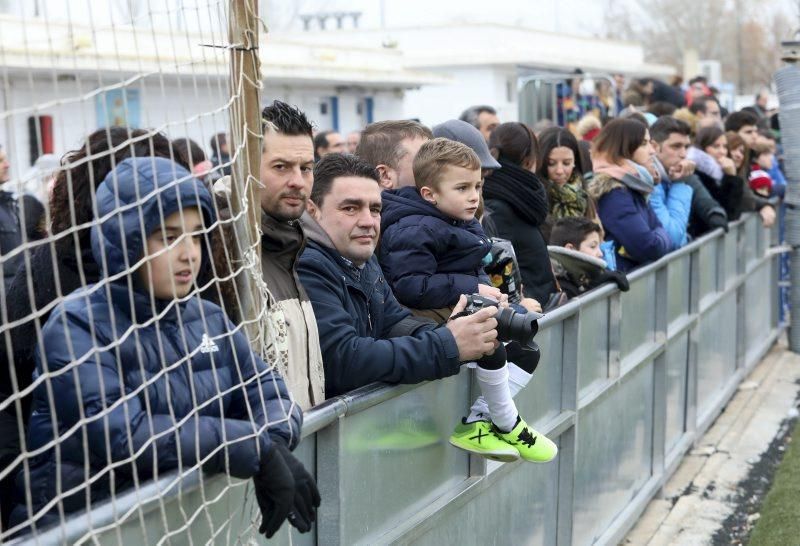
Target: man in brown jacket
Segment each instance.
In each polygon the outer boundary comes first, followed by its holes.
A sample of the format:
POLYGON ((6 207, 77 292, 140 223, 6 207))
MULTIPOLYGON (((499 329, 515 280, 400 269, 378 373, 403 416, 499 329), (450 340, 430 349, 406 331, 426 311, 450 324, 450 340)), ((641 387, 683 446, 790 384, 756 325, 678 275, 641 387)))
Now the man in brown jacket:
POLYGON ((261 261, 263 276, 270 294, 268 315, 273 339, 267 350, 278 366, 295 401, 305 410, 325 400, 324 375, 317 325, 312 306, 296 272, 296 263, 305 246, 306 239, 298 220, 303 215, 313 184, 314 157, 312 128, 303 111, 277 100, 262 110, 262 120, 264 137, 260 172, 262 216, 261 227, 261 261))

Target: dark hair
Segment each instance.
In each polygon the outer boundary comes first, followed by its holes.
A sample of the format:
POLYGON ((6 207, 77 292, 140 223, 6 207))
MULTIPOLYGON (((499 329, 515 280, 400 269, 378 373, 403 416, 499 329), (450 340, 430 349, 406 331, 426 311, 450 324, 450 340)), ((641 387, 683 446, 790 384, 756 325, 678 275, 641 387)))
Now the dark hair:
POLYGON ((673 104, 669 102, 663 101, 657 101, 652 103, 648 106, 647 111, 658 117, 665 116, 670 116, 676 111, 677 107, 673 104))
POLYGON ((672 133, 677 133, 687 137, 691 136, 691 129, 689 125, 682 120, 666 115, 660 117, 650 128, 650 133, 651 139, 659 143, 666 141, 672 133))
POLYGON ((282 101, 276 100, 270 105, 263 108, 261 116, 262 120, 262 129, 265 133, 270 130, 289 136, 307 136, 313 139, 313 128, 306 116, 301 110, 282 101))
POLYGON ((351 154, 332 153, 326 155, 315 164, 314 171, 314 182, 310 198, 317 206, 321 206, 326 195, 330 193, 333 183, 337 177, 359 177, 372 179, 378 184, 380 179, 377 170, 372 166, 358 157, 351 154))
POLYGON ((758 126, 758 122, 759 120, 757 115, 747 110, 742 110, 730 114, 725 121, 725 130, 737 132, 743 127, 749 125, 758 126))
POLYGON ((714 144, 721 136, 725 135, 725 132, 719 127, 715 125, 701 128, 697 133, 694 145, 701 150, 705 151, 706 148, 714 144))
POLYGON ((539 146, 536 136, 528 126, 519 122, 508 122, 500 125, 492 132, 488 144, 493 157, 505 160, 516 165, 522 165, 526 159, 537 159, 539 155, 539 146))
POLYGON ((642 124, 647 128, 649 127, 649 123, 646 116, 642 113, 637 111, 630 111, 625 113, 625 114, 621 116, 623 119, 627 119, 634 120, 642 124))
POLYGON ((321 158, 317 152, 317 148, 322 148, 326 149, 330 146, 327 139, 328 135, 334 134, 335 131, 329 130, 319 132, 314 138, 313 141, 313 145, 315 160, 319 160, 321 158))
POLYGON ((574 172, 577 171, 580 175, 584 175, 585 169, 582 159, 582 154, 577 140, 571 132, 563 128, 557 127, 553 127, 543 131, 539 136, 539 155, 540 161, 537 162, 537 174, 543 180, 547 180, 547 161, 551 153, 555 148, 562 147, 570 148, 574 155, 574 172))
POLYGON ((700 113, 707 114, 707 106, 709 102, 716 102, 719 106, 719 103, 715 97, 711 96, 702 96, 694 99, 692 103, 689 107, 690 112, 696 115, 696 114, 700 113))
POLYGON ((596 232, 602 236, 602 229, 597 223, 585 217, 565 217, 557 220, 554 225, 550 235, 549 244, 556 246, 566 246, 566 244, 571 244, 577 249, 590 233, 596 232))
POLYGON ((62 169, 57 173, 50 199, 51 231, 55 234, 63 231, 75 225, 85 224, 93 219, 93 198, 97 187, 117 164, 128 157, 161 157, 171 159, 191 171, 188 163, 174 150, 171 142, 163 134, 142 129, 134 129, 127 127, 113 126, 94 131, 86 139, 84 145, 77 149, 67 152, 61 159, 62 169), (74 221, 70 210, 74 208, 74 221))
POLYGON ((628 118, 614 119, 602 128, 600 133, 593 142, 594 153, 605 156, 609 162, 619 164, 626 159, 632 159, 634 152, 644 143, 648 128, 639 121, 628 118))
POLYGON ((361 138, 356 150, 356 155, 366 162, 373 166, 386 165, 392 168, 397 168, 399 160, 406 154, 400 146, 401 141, 408 138, 418 138, 433 139, 433 134, 429 128, 416 121, 410 120, 389 120, 370 124, 362 131, 361 138))
POLYGON ((478 129, 480 128, 479 119, 479 115, 482 113, 488 113, 494 115, 498 114, 493 107, 486 105, 475 105, 464 110, 459 118, 459 120, 466 122, 478 129))
POLYGON ((179 138, 172 141, 173 148, 177 156, 181 158, 185 164, 187 164, 193 167, 207 160, 205 153, 198 143, 191 139, 187 138, 179 138))
POLYGON ((220 155, 220 148, 226 145, 227 141, 227 136, 225 132, 221 132, 216 134, 211 138, 210 143, 210 148, 212 151, 213 155, 218 156, 220 155))

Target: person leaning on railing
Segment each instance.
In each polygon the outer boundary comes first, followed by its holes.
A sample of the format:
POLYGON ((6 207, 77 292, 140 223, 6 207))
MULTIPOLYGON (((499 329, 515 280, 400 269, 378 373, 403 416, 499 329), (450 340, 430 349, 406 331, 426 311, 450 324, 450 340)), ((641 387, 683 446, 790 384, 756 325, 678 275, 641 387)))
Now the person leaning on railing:
MULTIPOLYGON (((326 396, 333 397, 376 381, 395 383, 417 383, 458 374, 462 362, 474 360, 494 351, 496 343, 496 309, 483 309, 471 315, 455 319, 440 327, 427 320, 413 317, 395 298, 374 255, 380 230, 380 213, 382 205, 380 178, 375 168, 354 156, 331 154, 316 163, 310 203, 313 218, 302 218, 309 241, 298 265, 298 273, 313 305, 318 324, 325 371, 326 396)), ((454 314, 463 311, 466 302, 464 297, 454 309, 454 314)))
POLYGON ((608 123, 594 142, 593 157, 594 176, 588 186, 589 194, 596 200, 599 215, 606 233, 606 240, 613 240, 616 250, 617 269, 626 271, 661 258, 673 249, 673 243, 653 210, 648 206, 647 198, 654 190, 654 181, 652 175, 643 165, 650 163, 655 152, 651 144, 647 127, 636 119, 616 119, 608 123))

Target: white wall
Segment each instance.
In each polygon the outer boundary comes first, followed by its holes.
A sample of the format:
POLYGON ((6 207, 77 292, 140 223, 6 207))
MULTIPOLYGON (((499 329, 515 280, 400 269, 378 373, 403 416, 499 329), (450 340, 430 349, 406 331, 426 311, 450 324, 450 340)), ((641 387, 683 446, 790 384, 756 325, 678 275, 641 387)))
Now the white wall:
POLYGON ((485 104, 496 108, 501 121, 514 121, 518 119, 517 96, 517 77, 515 68, 492 66, 484 67, 463 67, 432 70, 453 78, 454 83, 450 85, 432 85, 406 92, 405 106, 405 117, 418 117, 425 125, 432 126, 450 119, 458 118, 464 109, 474 105, 485 104), (510 98, 508 94, 507 85, 510 85, 510 98))
MULTIPOLYGON (((84 76, 74 81, 54 81, 52 77, 30 80, 25 77, 9 77, 8 95, 0 88, 0 110, 16 112, 0 124, 0 143, 8 153, 12 164, 12 177, 18 177, 27 172, 30 166, 27 118, 33 115, 52 115, 55 155, 61 157, 65 152, 77 148, 86 136, 101 126, 102 120, 97 119, 96 98, 86 96, 102 86, 96 76, 84 76)), ((226 106, 228 100, 227 82, 223 79, 200 77, 195 80, 170 78, 163 80, 153 77, 134 87, 140 90, 140 128, 159 128, 171 138, 187 136, 196 140, 210 156, 209 141, 215 133, 229 130, 226 106)), ((404 118, 403 93, 392 90, 338 90, 333 86, 267 85, 262 94, 262 103, 266 104, 277 98, 298 106, 320 130, 330 129, 332 125, 330 106, 327 115, 320 114, 320 104, 335 95, 339 97, 339 129, 343 134, 362 128, 366 123, 366 109, 358 115, 358 103, 368 96, 374 99, 374 121, 404 118)), ((102 87, 120 82, 119 76, 104 76, 102 87)))
MULTIPOLYGON (((0 143, 8 150, 12 165, 12 177, 25 173, 30 165, 28 138, 28 117, 32 115, 52 115, 54 152, 59 157, 80 145, 84 137, 106 123, 97 119, 96 98, 85 96, 101 86, 95 76, 84 76, 78 81, 54 82, 52 78, 31 81, 26 78, 9 78, 9 93, 1 98, 8 101, 2 107, 4 111, 17 110, 0 127, 0 143)), ((199 79, 196 86, 191 80, 178 81, 174 78, 164 83, 153 77, 137 87, 140 91, 140 128, 160 128, 171 138, 186 136, 195 140, 209 153, 208 144, 214 133, 227 130, 229 118, 223 108, 228 99, 227 85, 224 81, 199 79)), ((115 84, 115 80, 107 76, 102 85, 115 84)))

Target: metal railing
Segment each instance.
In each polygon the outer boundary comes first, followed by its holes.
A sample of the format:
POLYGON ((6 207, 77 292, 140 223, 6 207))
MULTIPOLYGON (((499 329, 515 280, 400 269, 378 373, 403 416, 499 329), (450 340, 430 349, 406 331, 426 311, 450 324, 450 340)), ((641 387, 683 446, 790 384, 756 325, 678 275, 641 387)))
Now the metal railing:
MULTIPOLYGON (((492 463, 449 446, 446 439, 477 393, 468 369, 456 377, 415 386, 371 385, 308 411, 298 455, 315 471, 323 500, 316 527, 309 535, 289 534, 287 524, 273 543, 333 545, 399 543, 432 544, 616 544, 625 535, 694 442, 713 422, 744 377, 772 346, 779 334, 777 298, 777 251, 769 248, 769 231, 762 228, 757 216, 749 215, 731 225, 728 234, 718 230, 629 275, 631 290, 623 294, 611 283, 574 300, 544 318, 537 338, 542 350, 542 361, 529 386, 517 396, 518 407, 529 422, 559 443, 559 457, 548 465, 492 463)), ((135 491, 72 520, 69 527, 49 535, 54 542, 79 540, 90 533, 100 541, 132 543, 156 542, 169 534, 170 522, 206 503, 206 509, 183 535, 170 536, 170 543, 247 542, 239 533, 250 525, 248 506, 254 503, 248 482, 220 476, 201 481, 196 474, 179 482, 169 476, 148 486, 161 491, 160 501, 140 507, 135 491)))

